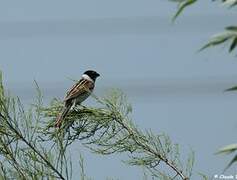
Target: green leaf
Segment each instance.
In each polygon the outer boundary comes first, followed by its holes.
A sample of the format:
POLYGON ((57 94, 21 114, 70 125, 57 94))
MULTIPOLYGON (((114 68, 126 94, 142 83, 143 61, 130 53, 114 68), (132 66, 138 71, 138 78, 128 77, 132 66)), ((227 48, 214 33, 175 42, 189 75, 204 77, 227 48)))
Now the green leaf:
POLYGON ((221 44, 228 40, 234 36, 233 33, 226 31, 228 32, 226 32, 219 34, 216 35, 211 38, 207 44, 205 44, 202 48, 201 47, 199 51, 201 51, 212 46, 216 46, 221 44))
POLYGON ((227 166, 224 170, 225 171, 235 162, 237 161, 237 155, 234 156, 234 157, 227 166))
POLYGON ((234 51, 233 50, 233 48, 234 50, 237 44, 237 37, 235 38, 234 38, 230 46, 229 51, 230 52, 234 51))
POLYGON ((229 26, 225 28, 226 30, 233 31, 237 31, 237 26, 229 26))
POLYGON ((237 86, 233 86, 235 87, 232 87, 228 89, 224 90, 227 91, 236 91, 237 90, 237 86))
POLYGON ((216 154, 229 154, 237 150, 237 144, 232 144, 228 145, 224 147, 220 148, 216 154))
POLYGON ((173 15, 172 21, 175 21, 178 16, 182 13, 185 8, 191 5, 197 1, 198 0, 186 0, 184 1, 178 1, 179 3, 179 7, 177 11, 174 16, 173 15))
POLYGON ((202 47, 201 47, 199 51, 201 51, 212 46, 215 46, 220 44, 223 43, 229 39, 229 37, 224 37, 226 38, 219 38, 211 40, 206 44, 202 47))
POLYGON ((229 47, 229 53, 233 51, 236 48, 237 44, 237 26, 229 26, 225 28, 226 30, 225 32, 218 34, 212 37, 204 46, 199 49, 199 51, 201 51, 212 46, 216 46, 221 44, 227 41, 231 41, 231 43, 229 47))
POLYGON ((234 2, 236 3, 234 3, 229 7, 233 7, 237 5, 237 1, 234 2))
POLYGON ((202 178, 204 180, 208 180, 208 176, 202 173, 198 173, 202 178))
MULTIPOLYGON (((228 145, 218 150, 219 151, 215 154, 228 154, 232 153, 237 150, 237 144, 231 144, 229 145, 228 145)), ((237 161, 237 154, 236 154, 224 170, 225 171, 235 162, 237 161)))
POLYGON ((231 8, 237 5, 237 0, 224 0, 223 3, 225 5, 229 6, 231 8))

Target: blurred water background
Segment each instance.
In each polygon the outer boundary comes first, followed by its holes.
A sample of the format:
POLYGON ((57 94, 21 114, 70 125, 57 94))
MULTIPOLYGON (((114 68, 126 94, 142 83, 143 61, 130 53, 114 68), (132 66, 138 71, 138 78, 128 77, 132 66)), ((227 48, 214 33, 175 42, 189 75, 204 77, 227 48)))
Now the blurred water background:
MULTIPOLYGON (((54 97, 64 97, 65 92, 73 83, 67 78, 79 79, 82 72, 88 69, 96 69, 101 75, 97 82, 95 94, 103 96, 109 88, 120 88, 126 93, 133 106, 133 118, 136 124, 142 129, 150 129, 157 133, 166 132, 173 141, 180 144, 184 157, 191 148, 196 154, 194 173, 200 172, 212 175, 221 173, 230 158, 213 155, 217 149, 224 145, 236 142, 236 133, 237 125, 236 121, 237 113, 236 109, 237 93, 224 93, 225 89, 237 84, 236 63, 236 56, 228 54, 224 48, 212 49, 199 53, 196 52, 208 39, 213 34, 222 31, 224 27, 233 24, 237 18, 234 10, 228 10, 216 3, 211 2, 199 2, 189 9, 173 24, 170 22, 176 6, 170 2, 153 0, 149 1, 135 0, 124 0, 58 1, 54 0, 37 2, 22 0, 13 2, 2 2, 0 8, 0 68, 4 73, 5 85, 26 104, 31 102, 35 91, 33 82, 34 78, 39 84, 44 94, 45 105, 54 97)), ((119 162, 127 156, 115 156, 100 157, 91 154, 77 143, 71 156, 82 152, 85 158, 87 174, 95 179, 104 179, 108 177, 117 177, 121 179, 141 179, 142 173, 141 169, 125 165, 119 162)), ((89 99, 83 105, 94 105, 93 99, 89 99)), ((226 174, 235 174, 235 168, 231 168, 226 174)), ((74 159, 73 163, 78 165, 79 160, 74 159)), ((78 175, 78 171, 74 171, 75 180, 78 175)))

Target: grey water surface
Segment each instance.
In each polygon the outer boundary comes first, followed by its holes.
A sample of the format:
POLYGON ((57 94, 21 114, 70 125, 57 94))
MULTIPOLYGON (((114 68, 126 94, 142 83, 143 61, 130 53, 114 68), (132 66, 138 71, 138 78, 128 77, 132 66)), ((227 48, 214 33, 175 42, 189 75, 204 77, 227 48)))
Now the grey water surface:
MULTIPOLYGON (((95 94, 102 95, 110 88, 120 88, 126 93, 133 106, 133 121, 142 129, 150 129, 156 133, 168 133, 173 141, 180 144, 184 158, 190 149, 194 150, 196 155, 194 174, 201 172, 209 175, 220 174, 231 157, 214 156, 217 149, 224 145, 236 142, 237 118, 236 106, 237 102, 237 94, 224 92, 225 89, 237 84, 237 62, 234 54, 229 55, 224 47, 212 49, 197 53, 198 49, 207 41, 210 36, 223 30, 225 26, 235 24, 236 14, 233 10, 228 10, 217 3, 209 2, 199 2, 185 11, 183 15, 172 25, 171 18, 176 6, 168 1, 116 0, 68 1, 41 1, 37 2, 22 0, 12 3, 3 1, 0 7, 0 68, 4 74, 4 80, 6 87, 21 98, 25 104, 29 104, 34 96, 34 79, 38 82, 44 94, 45 105, 54 97, 63 98, 65 91, 73 84, 69 78, 79 79, 82 72, 88 69, 96 69, 101 75, 97 82, 95 94)), ((78 143, 72 153, 73 158, 81 151, 85 157, 87 174, 97 180, 109 177, 117 177, 121 179, 142 179, 142 170, 122 164, 121 160, 127 157, 123 155, 100 157, 91 154, 78 143)), ((235 168, 231 168, 226 174, 236 174, 235 168)), ((93 99, 88 99, 83 105, 93 104, 93 99)), ((75 170, 73 174, 75 180, 79 176, 79 171, 75 170)), ((73 163, 78 167, 79 160, 74 158, 73 163)), ((199 179, 196 174, 193 179, 199 179)))

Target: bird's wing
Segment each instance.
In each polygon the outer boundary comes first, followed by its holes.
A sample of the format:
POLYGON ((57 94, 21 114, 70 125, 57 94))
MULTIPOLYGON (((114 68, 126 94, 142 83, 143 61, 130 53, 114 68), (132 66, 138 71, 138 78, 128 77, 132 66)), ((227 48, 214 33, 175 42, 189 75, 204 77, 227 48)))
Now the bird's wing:
POLYGON ((92 91, 94 87, 94 83, 85 79, 81 79, 79 82, 75 83, 67 93, 65 98, 64 101, 68 101, 67 100, 75 98, 81 95, 82 94, 87 93, 92 91))

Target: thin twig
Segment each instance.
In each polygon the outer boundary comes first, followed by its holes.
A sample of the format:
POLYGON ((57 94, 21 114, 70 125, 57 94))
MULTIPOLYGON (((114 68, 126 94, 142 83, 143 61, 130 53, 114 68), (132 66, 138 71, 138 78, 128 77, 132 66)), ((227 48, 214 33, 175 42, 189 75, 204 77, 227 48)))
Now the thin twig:
POLYGON ((119 123, 120 125, 124 127, 131 136, 138 146, 140 146, 147 151, 152 154, 159 158, 161 160, 168 166, 172 169, 184 180, 189 180, 189 178, 185 176, 181 170, 180 170, 172 163, 166 158, 162 156, 154 150, 149 146, 146 144, 144 144, 140 142, 135 138, 135 134, 133 130, 124 123, 122 122, 124 121, 120 121, 116 118, 115 117, 115 121, 119 123))
POLYGON ((8 116, 7 118, 3 116, 0 111, 0 117, 4 119, 5 119, 7 124, 20 139, 30 148, 46 163, 62 180, 66 180, 65 179, 61 173, 45 158, 32 144, 25 139, 21 133, 17 131, 14 127, 7 119, 8 117, 9 120, 13 120, 12 119, 7 113, 7 117, 8 116))

